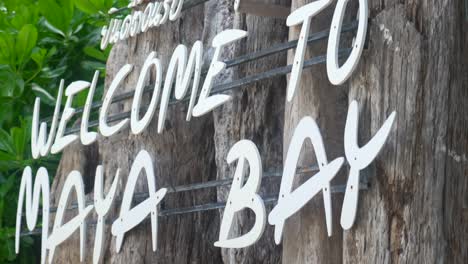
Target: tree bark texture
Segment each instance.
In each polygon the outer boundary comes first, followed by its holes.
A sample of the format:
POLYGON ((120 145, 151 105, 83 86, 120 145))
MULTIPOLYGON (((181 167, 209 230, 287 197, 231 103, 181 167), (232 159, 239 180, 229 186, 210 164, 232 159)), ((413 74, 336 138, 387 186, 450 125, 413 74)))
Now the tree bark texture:
MULTIPOLYGON (((281 172, 282 164, 282 132, 284 113, 284 102, 286 78, 283 76, 241 87, 243 88, 231 90, 232 100, 214 111, 214 123, 215 127, 214 140, 218 179, 232 178, 235 170, 235 164, 230 166, 225 160, 230 149, 238 140, 247 139, 252 141, 257 145, 262 158, 263 170, 269 172, 281 172)), ((287 41, 287 27, 282 19, 267 18, 229 12, 233 7, 234 1, 225 1, 226 5, 221 8, 228 12, 217 11, 216 14, 228 14, 230 22, 227 28, 235 28, 248 31, 249 36, 233 49, 226 50, 224 57, 231 58, 264 49, 283 42, 287 41)), ((281 246, 276 245, 273 238, 273 230, 272 226, 267 226, 266 230, 259 241, 252 246, 241 249, 222 249, 223 263, 281 263, 281 246)), ((230 69, 222 78, 224 82, 230 81, 286 65, 286 53, 281 53, 276 55, 268 57, 230 69)), ((236 214, 231 231, 231 236, 236 237, 246 233, 251 229, 256 218, 248 209, 236 214)), ((279 179, 264 178, 260 193, 262 197, 274 195, 275 197, 279 190, 279 179)), ((218 200, 227 201, 230 188, 219 188, 218 193, 218 200)), ((291 4, 286 0, 275 1, 269 0, 262 3, 276 4, 285 6, 291 4)), ((271 206, 267 206, 267 211, 271 211, 271 206)), ((215 6, 221 7, 221 2, 215 6)), ((219 215, 222 217, 223 209, 219 215)))
MULTIPOLYGON (((372 165, 362 173, 370 180, 370 190, 361 191, 356 223, 350 231, 343 231, 343 237, 341 241, 339 224, 332 238, 325 238, 322 209, 314 207, 315 203, 322 204, 318 198, 287 222, 283 248, 283 263, 465 263, 468 257, 467 178, 468 121, 466 104, 468 97, 468 24, 463 15, 463 1, 416 1, 369 1, 370 13, 368 48, 364 51, 358 68, 347 85, 340 87, 329 87, 325 78, 321 80, 317 77, 325 73, 325 67, 321 66, 312 73, 302 75, 303 84, 293 103, 286 106, 285 141, 289 140, 293 126, 288 127, 288 123, 294 123, 306 114, 317 118, 321 128, 325 130, 325 144, 332 147, 329 151, 334 152, 331 136, 336 131, 342 133, 339 138, 341 143, 344 131, 342 127, 331 128, 344 123, 345 107, 341 107, 342 102, 358 101, 360 108, 359 140, 362 146, 372 137, 392 111, 397 111, 397 117, 386 146, 372 165), (340 106, 332 103, 325 105, 331 96, 340 101, 340 106), (340 89, 344 95, 338 96, 333 92, 340 89)), ((333 199, 333 206, 339 209, 342 203, 333 199)), ((293 6, 302 5, 303 1, 293 0, 293 6)), ((336 154, 345 155, 341 146, 336 154)), ((334 223, 339 223, 339 215, 335 215, 334 223)))

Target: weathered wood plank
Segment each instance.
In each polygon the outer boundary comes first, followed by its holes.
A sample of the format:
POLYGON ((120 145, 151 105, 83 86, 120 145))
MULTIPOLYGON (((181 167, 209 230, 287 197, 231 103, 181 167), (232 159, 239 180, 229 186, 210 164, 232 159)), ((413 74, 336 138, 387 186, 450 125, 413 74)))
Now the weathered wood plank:
MULTIPOLYGON (((332 263, 464 263, 468 257, 468 225, 466 209, 468 184, 467 179, 468 121, 466 104, 468 97, 468 26, 464 20, 461 1, 422 1, 414 0, 399 4, 394 1, 369 1, 371 16, 368 50, 364 52, 360 63, 349 84, 348 101, 357 100, 360 106, 360 141, 363 145, 377 130, 393 110, 397 110, 397 120, 384 150, 370 168, 363 171, 370 181, 370 189, 360 197, 357 221, 352 229, 344 232, 342 241, 323 237, 324 228, 310 219, 318 212, 301 212, 288 227, 290 240, 285 239, 283 261, 287 263, 325 263, 333 257, 326 246, 331 245, 343 259, 334 259, 332 263), (307 228, 312 225, 318 226, 314 228, 307 228)), ((321 87, 327 94, 322 94, 313 88, 306 92, 300 91, 300 96, 309 96, 304 102, 312 102, 315 116, 321 121, 338 119, 336 124, 343 123, 340 119, 320 107, 326 97, 333 95, 325 84, 321 87)), ((286 119, 300 118, 312 106, 295 102, 291 109, 287 108, 286 119)), ((304 74, 303 79, 312 78, 311 84, 320 82, 320 68, 304 74)), ((331 104, 336 114, 345 116, 346 112, 331 104)), ((293 6, 304 3, 301 1, 293 1, 293 6)), ((290 131, 286 125, 285 135, 290 131)))
MULTIPOLYGON (((231 147, 238 141, 244 139, 252 140, 258 147, 262 157, 263 169, 268 170, 278 170, 282 168, 282 134, 285 86, 285 77, 278 77, 248 85, 231 91, 232 100, 213 112, 214 117, 215 131, 214 138, 218 179, 223 179, 232 177, 235 167, 227 165, 226 158, 231 147)), ((216 14, 230 23, 218 26, 218 32, 223 28, 235 28, 247 30, 249 34, 246 40, 238 44, 232 49, 227 50, 223 56, 231 58, 267 48, 287 41, 287 30, 284 20, 231 13, 235 1, 221 1, 217 2, 209 2, 217 8, 216 14)), ((281 263, 281 246, 276 246, 273 239, 273 227, 267 227, 265 232, 261 238, 255 245, 240 250, 234 249, 222 249, 223 263, 281 263)), ((286 65, 286 54, 282 53, 257 60, 229 70, 219 81, 226 81, 240 78, 265 71, 277 67, 286 65)), ((232 237, 247 233, 253 225, 255 216, 246 210, 245 212, 240 212, 235 219, 231 233, 232 237)), ((278 191, 278 185, 271 184, 263 180, 261 191, 263 195, 276 195, 278 191)), ((226 201, 229 189, 218 189, 218 200, 226 201)), ((263 3, 269 3, 287 5, 287 0, 269 1, 263 3)), ((220 211, 220 218, 224 212, 220 211)))
MULTIPOLYGON (((297 89, 294 98, 290 103, 286 103, 284 135, 284 159, 295 128, 301 119, 306 116, 311 116, 316 120, 322 133, 329 161, 343 155, 343 135, 347 106, 347 86, 333 86, 329 82, 325 65, 319 65, 303 71, 300 85, 297 89)), ((328 238, 322 197, 319 195, 311 200, 304 208, 286 221, 283 240, 283 263, 342 263, 342 230, 340 226, 340 213, 343 195, 332 195, 333 225, 333 236, 328 238)), ((310 32, 316 32, 330 27, 334 6, 333 4, 312 20, 310 32)), ((309 141, 304 146, 297 166, 307 164, 316 164, 315 155, 309 141)), ((306 54, 306 59, 327 52, 327 40, 308 47, 306 54)), ((289 39, 297 39, 302 26, 297 26, 290 29, 289 39)), ((304 0, 292 0, 292 10, 296 9, 312 1, 304 0)), ((333 182, 341 184, 345 182, 343 174, 339 174, 333 182)), ((307 179, 298 177, 295 181, 295 187, 307 179)), ((292 63, 294 58, 294 53, 290 51, 287 62, 292 63)))
POLYGON ((390 111, 396 110, 398 114, 395 129, 383 153, 369 172, 372 189, 362 197, 358 214, 360 219, 354 229, 345 233, 344 246, 344 261, 352 263, 398 263, 402 262, 425 263, 462 263, 466 261, 468 250, 468 225, 463 213, 463 196, 467 189, 467 161, 461 157, 466 157, 468 132, 466 112, 467 88, 467 28, 459 11, 461 7, 457 1, 428 1, 411 1, 403 5, 386 4, 382 7, 374 3, 374 17, 371 24, 369 49, 364 56, 359 70, 351 82, 350 97, 364 103, 361 108, 363 125, 360 129, 363 141, 376 131, 390 111))

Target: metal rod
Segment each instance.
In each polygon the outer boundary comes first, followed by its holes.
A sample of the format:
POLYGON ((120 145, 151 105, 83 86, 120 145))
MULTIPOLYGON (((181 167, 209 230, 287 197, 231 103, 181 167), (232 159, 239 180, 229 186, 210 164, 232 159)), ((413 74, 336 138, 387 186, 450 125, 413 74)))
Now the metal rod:
MULTIPOLYGON (((223 179, 191 184, 176 186, 172 186, 164 187, 168 189, 167 193, 177 193, 197 190, 209 188, 220 187, 225 187, 231 185, 234 179, 232 178, 226 178, 228 179, 223 179)), ((298 167, 296 171, 297 174, 304 174, 316 172, 320 169, 315 164, 314 166, 304 167, 298 167)), ((273 172, 264 172, 262 179, 268 179, 279 178, 282 176, 282 172, 278 171, 273 172)), ((133 197, 136 202, 141 202, 149 197, 147 192, 143 192, 141 193, 135 193, 133 197)), ((78 208, 78 203, 73 203, 64 210, 73 210, 78 208)), ((50 213, 54 213, 57 211, 57 207, 51 207, 49 210, 50 213)), ((86 201, 86 206, 92 205, 94 201, 91 199, 86 201)), ((116 202, 121 202, 123 198, 116 198, 116 202)), ((362 184, 367 185, 367 182, 361 182, 362 184)), ((248 179, 248 178, 244 180, 245 183, 248 179)), ((39 215, 43 214, 40 211, 39 215)), ((341 191, 344 192, 344 189, 341 191)), ((21 213, 23 216, 25 215, 21 213)), ((333 186, 332 191, 333 193, 333 186)))
MULTIPOLYGON (((296 47, 298 43, 298 40, 293 40, 288 42, 277 45, 258 51, 240 56, 234 59, 226 61, 227 67, 231 67, 248 62, 252 61, 275 54, 284 51, 291 49, 296 47)), ((329 36, 329 30, 320 31, 315 33, 310 34, 309 39, 308 37, 307 43, 310 44, 324 39, 329 36)), ((341 32, 344 33, 350 32, 358 28, 358 21, 354 21, 348 24, 343 25, 341 32)))
MULTIPOLYGON (((213 203, 210 203, 188 207, 181 208, 177 208, 165 209, 159 211, 158 216, 161 217, 173 216, 192 213, 202 212, 206 211, 222 209, 226 207, 226 202, 217 202, 213 203)), ((344 193, 345 189, 346 189, 346 185, 337 185, 331 187, 331 193, 344 193)), ((43 230, 39 228, 32 231, 25 231, 20 233, 20 236, 40 235, 43 230)), ((262 198, 265 204, 271 204, 277 202, 277 196, 266 196, 262 198)), ((364 183, 360 183, 359 190, 368 190, 368 185, 364 183)), ((92 227, 96 225, 96 221, 91 221, 86 224, 92 227)))
MULTIPOLYGON (((225 61, 226 65, 226 68, 230 68, 276 54, 277 53, 289 50, 297 46, 299 40, 295 40, 284 43, 268 48, 240 56, 234 59, 225 61)), ((329 30, 324 30, 310 35, 307 42, 309 44, 322 40, 328 37, 329 33, 329 30)), ((112 103, 120 102, 133 97, 135 92, 134 89, 133 91, 125 92, 119 95, 114 96, 112 103)), ((350 32, 357 29, 358 24, 357 20, 347 24, 342 27, 342 33, 350 32)), ((98 101, 91 104, 91 109, 94 110, 102 106, 102 102, 98 101)), ((144 88, 144 93, 151 92, 155 89, 150 85, 144 88)), ((75 109, 75 114, 79 114, 83 112, 84 107, 80 107, 75 109)), ((41 120, 41 122, 45 122, 50 121, 53 117, 48 117, 41 120)), ((204 69, 202 75, 206 75, 208 69, 204 69)))
MULTIPOLYGON (((221 209, 226 206, 226 202, 218 202, 216 203, 210 203, 201 205, 197 205, 190 207, 181 208, 165 209, 160 211, 158 215, 161 216, 170 216, 190 213, 201 212, 210 210, 221 209)), ((334 186, 331 186, 331 193, 344 193, 346 189, 346 185, 338 185, 334 186)), ((262 198, 265 204, 277 202, 277 196, 267 196, 262 198)), ((359 188, 361 190, 368 190, 368 185, 364 183, 360 183, 359 188)))
MULTIPOLYGON (((177 193, 197 190, 209 188, 219 187, 223 187, 231 185, 233 178, 226 178, 228 179, 223 179, 191 184, 176 186, 170 186, 164 187, 168 189, 167 193, 177 193)), ((318 166, 314 166, 306 167, 299 167, 297 170, 297 174, 303 174, 310 173, 318 171, 318 166)), ((277 178, 282 177, 282 172, 276 171, 274 172, 264 172, 262 179, 277 178)), ((140 202, 147 198, 148 198, 148 193, 144 192, 145 193, 135 193, 134 198, 136 202, 140 202)), ((72 203, 71 206, 67 207, 66 210, 73 210, 78 208, 78 203, 72 203)), ((91 199, 86 201, 86 206, 91 205, 95 202, 91 199)), ((57 211, 57 207, 51 207, 49 212, 53 213, 57 211)), ((116 198, 116 202, 121 202, 121 198, 116 198)), ((247 181, 247 179, 244 180, 247 181)))
MULTIPOLYGON (((261 73, 253 75, 237 80, 227 83, 213 86, 213 90, 211 94, 216 94, 221 93, 246 85, 263 80, 283 75, 290 73, 292 69, 292 65, 288 65, 281 67, 277 68, 261 73)), ((305 61, 303 68, 308 68, 326 61, 326 55, 321 55, 305 61)), ((130 117, 131 111, 110 115, 107 120, 109 123, 121 120, 130 117)), ((75 126, 77 127, 67 129, 65 133, 66 135, 74 133, 80 131, 80 126, 75 126)), ((346 56, 350 53, 351 49, 342 49, 338 52, 340 57, 346 56)), ((190 97, 187 97, 181 100, 176 100, 172 97, 169 104, 172 105, 179 102, 187 101, 190 97)), ((99 123, 98 120, 89 122, 88 128, 98 127, 99 123)), ((145 106, 141 108, 145 111, 145 106)))
MULTIPOLYGON (((215 203, 210 203, 201 205, 197 205, 190 207, 181 208, 165 209, 160 211, 158 215, 163 217, 170 216, 185 214, 191 213, 202 212, 212 210, 221 209, 225 208, 226 204, 226 202, 217 202, 215 203)), ((277 196, 268 196, 263 198, 262 198, 265 204, 267 204, 272 203, 277 201, 277 196)))

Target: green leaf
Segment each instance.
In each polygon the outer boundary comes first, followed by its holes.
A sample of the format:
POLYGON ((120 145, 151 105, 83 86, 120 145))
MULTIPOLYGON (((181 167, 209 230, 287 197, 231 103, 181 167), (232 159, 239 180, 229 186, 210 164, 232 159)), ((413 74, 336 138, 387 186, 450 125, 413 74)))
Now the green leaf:
POLYGON ((2 183, 2 184, 0 187, 0 199, 3 199, 8 192, 10 192, 14 186, 15 181, 16 179, 16 175, 10 175, 6 181, 2 183))
POLYGON ((55 46, 50 49, 49 50, 47 53, 46 57, 49 58, 56 54, 57 53, 57 49, 55 46))
POLYGON ((36 84, 33 84, 32 86, 32 90, 35 95, 41 99, 41 103, 42 103, 46 104, 50 106, 54 106, 55 104, 55 98, 47 91, 43 88, 36 84))
POLYGON ((72 0, 39 0, 39 9, 46 19, 52 26, 60 31, 65 34, 69 31, 70 23, 73 17, 74 6, 72 0))
POLYGON ((19 96, 23 93, 24 89, 24 80, 17 74, 12 70, 10 66, 4 65, 0 65, 0 97, 15 97, 19 96))
POLYGON ((95 14, 99 12, 99 7, 94 5, 91 0, 75 0, 74 2, 77 8, 84 12, 93 15, 91 14, 95 14))
POLYGON ((15 247, 13 241, 9 239, 10 240, 7 240, 8 251, 8 255, 7 259, 8 261, 12 261, 16 259, 15 247))
POLYGON ((30 236, 23 236, 25 237, 21 237, 21 244, 26 243, 24 244, 31 245, 35 242, 34 241, 33 238, 30 236))
POLYGON ((2 106, 0 109, 0 126, 3 127, 4 127, 5 123, 9 122, 13 117, 16 114, 12 110, 11 108, 15 101, 15 99, 11 97, 8 97, 0 96, 0 105, 2 106))
POLYGON ((16 62, 14 37, 10 34, 6 32, 0 32, 0 63, 4 64, 8 64, 13 67, 17 66, 16 65, 16 62))
POLYGON ((20 0, 22 1, 14 0, 2 0, 1 2, 5 5, 6 9, 10 11, 16 10, 17 6, 21 4, 33 4, 34 2, 34 0, 20 0))
POLYGON ((94 61, 83 61, 81 64, 84 69, 93 71, 97 70, 101 71, 105 71, 105 66, 107 66, 103 63, 94 61))
POLYGON ((37 30, 35 26, 30 24, 28 24, 23 26, 18 35, 16 41, 16 52, 18 59, 17 64, 19 65, 23 65, 30 57, 32 50, 35 46, 37 42, 37 37, 38 35, 37 30))
MULTIPOLYGON (((5 198, 3 194, 0 198, 0 229, 3 225, 3 220, 5 208, 5 198)), ((4 234, 0 234, 0 236, 5 236, 4 234)))
POLYGON ((86 46, 83 50, 85 54, 91 57, 101 61, 104 62, 106 62, 107 58, 106 54, 102 51, 94 47, 90 46, 86 46))
POLYGON ((52 79, 62 77, 62 76, 67 69, 67 66, 61 66, 63 67, 58 67, 54 69, 53 70, 48 67, 43 68, 41 75, 42 78, 52 79))
MULTIPOLYGON (((105 2, 106 7, 110 7, 108 8, 110 9, 114 3, 114 0, 104 0, 105 2)), ((119 4, 118 6, 120 6, 119 4)))
MULTIPOLYGON (((62 37, 66 37, 65 33, 61 30, 57 28, 52 25, 47 21, 45 21, 44 24, 44 26, 52 32, 62 36, 62 37)), ((47 38, 47 37, 42 40, 41 39, 41 43, 46 43, 48 42, 52 43, 59 44, 63 43, 63 39, 53 38, 47 38)))
POLYGON ((10 133, 15 147, 16 156, 18 160, 24 159, 23 158, 26 147, 27 139, 26 137, 27 133, 23 128, 15 127, 13 128, 12 128, 10 133))
POLYGON ((21 5, 12 10, 16 11, 15 12, 13 18, 11 18, 11 24, 15 29, 20 30, 24 25, 29 24, 36 24, 38 20, 38 9, 36 5, 34 4, 30 4, 26 5, 22 3, 21 4, 21 5))
POLYGON ((74 97, 73 104, 74 107, 83 107, 85 105, 87 97, 88 92, 80 92, 74 97))
POLYGON ((5 130, 1 129, 0 130, 0 150, 1 150, 8 153, 14 153, 14 148, 11 137, 10 136, 5 130))
POLYGON ((0 240, 1 244, 0 242, 0 261, 3 262, 5 261, 8 255, 8 246, 5 242, 6 239, 2 239, 4 240, 0 240))
POLYGON ((7 171, 15 169, 18 169, 22 167, 22 164, 18 161, 16 159, 15 155, 7 153, 1 152, 0 150, 0 170, 3 171, 7 171))
POLYGON ((39 69, 44 65, 44 62, 47 56, 47 50, 42 48, 34 48, 31 55, 32 60, 38 65, 39 69))
POLYGON ((111 0, 75 0, 74 2, 78 9, 82 10, 84 12, 92 15, 96 14, 100 11, 104 13, 108 13, 106 12, 112 7, 113 1, 111 0))

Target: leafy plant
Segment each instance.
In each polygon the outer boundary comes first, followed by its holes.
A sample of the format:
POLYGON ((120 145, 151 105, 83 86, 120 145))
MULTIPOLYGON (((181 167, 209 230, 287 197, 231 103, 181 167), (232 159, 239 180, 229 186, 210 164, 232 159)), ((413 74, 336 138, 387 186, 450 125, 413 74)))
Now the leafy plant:
MULTIPOLYGON (((53 155, 37 160, 32 159, 30 147, 31 117, 36 96, 41 99, 41 117, 52 116, 60 79, 64 79, 67 84, 76 80, 90 80, 97 68, 104 75, 105 64, 110 48, 104 51, 99 49, 101 27, 107 23, 110 18, 107 12, 113 5, 124 6, 115 0, 0 0, 0 106, 0 178, 0 263, 35 263, 40 253, 39 238, 25 236, 21 238, 21 249, 18 257, 14 251, 14 243, 17 201, 22 172, 25 166, 31 166, 35 172, 40 167, 46 167, 52 177, 55 173, 60 156, 53 155)), ((76 106, 83 105, 87 94, 83 93, 75 99, 76 106)), ((97 94, 103 88, 97 87, 97 94)))

